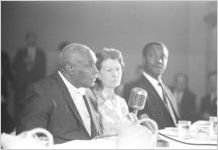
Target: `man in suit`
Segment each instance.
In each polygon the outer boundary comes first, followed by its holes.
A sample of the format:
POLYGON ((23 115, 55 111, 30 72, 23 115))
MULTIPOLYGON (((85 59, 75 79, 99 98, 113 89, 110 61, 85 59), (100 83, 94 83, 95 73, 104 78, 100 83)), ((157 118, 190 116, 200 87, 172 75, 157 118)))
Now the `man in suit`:
POLYGON ((178 108, 178 112, 179 112, 180 119, 185 120, 189 120, 193 122, 197 120, 196 111, 197 113, 196 107, 196 103, 195 101, 196 97, 194 93, 189 89, 188 84, 188 76, 185 74, 181 73, 177 73, 174 77, 174 84, 172 88, 171 86, 171 89, 176 99, 177 104, 178 108))
POLYGON ((140 116, 145 113, 152 119, 155 120, 158 125, 158 128, 161 129, 168 127, 176 126, 178 118, 177 114, 178 112, 173 94, 170 91, 167 87, 163 82, 161 78, 167 66, 168 56, 168 50, 166 46, 162 43, 160 42, 150 42, 144 47, 143 52, 144 67, 140 78, 135 81, 132 82, 125 85, 124 90, 124 97, 128 102, 130 92, 132 88, 137 87, 138 87, 142 88, 146 90, 148 95, 147 98, 144 109, 140 110, 138 114, 138 116, 140 116))
POLYGON ((98 108, 96 102, 93 98, 93 96, 86 95, 86 88, 92 87, 97 77, 98 73, 97 69, 95 65, 96 59, 94 52, 88 47, 84 45, 72 43, 66 46, 60 53, 58 59, 59 63, 59 67, 58 71, 44 79, 37 82, 31 85, 27 94, 25 101, 25 105, 24 109, 21 113, 19 119, 20 120, 19 125, 17 129, 17 133, 34 128, 39 127, 44 128, 51 132, 54 138, 54 143, 61 143, 77 139, 84 140, 90 139, 101 135, 100 117, 98 112, 98 108))
POLYGON ((37 37, 36 33, 32 32, 28 32, 25 37, 26 42, 26 46, 20 49, 16 52, 12 66, 12 68, 14 75, 14 83, 15 93, 14 97, 15 101, 15 118, 17 118, 16 114, 18 114, 22 109, 22 105, 24 97, 25 96, 27 87, 32 83, 44 77, 46 73, 46 57, 44 51, 37 46, 37 37))

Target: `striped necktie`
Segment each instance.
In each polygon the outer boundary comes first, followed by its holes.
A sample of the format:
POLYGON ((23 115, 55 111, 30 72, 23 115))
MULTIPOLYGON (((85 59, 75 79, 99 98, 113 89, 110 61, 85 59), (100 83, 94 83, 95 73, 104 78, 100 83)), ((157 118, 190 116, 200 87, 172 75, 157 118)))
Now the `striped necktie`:
POLYGON ((163 95, 163 101, 166 108, 170 114, 171 117, 173 121, 175 126, 178 124, 175 122, 177 122, 176 119, 175 113, 173 109, 174 109, 169 99, 170 99, 165 89, 165 88, 161 82, 160 82, 157 84, 161 87, 163 95))

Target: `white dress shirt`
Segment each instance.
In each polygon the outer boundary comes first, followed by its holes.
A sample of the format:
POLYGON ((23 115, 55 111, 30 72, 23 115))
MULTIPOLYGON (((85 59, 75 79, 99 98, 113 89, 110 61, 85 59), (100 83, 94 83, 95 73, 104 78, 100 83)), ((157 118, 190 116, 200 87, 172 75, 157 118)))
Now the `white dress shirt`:
POLYGON ((85 88, 77 88, 70 83, 63 75, 59 70, 58 72, 59 74, 66 86, 70 94, 73 101, 74 102, 79 113, 88 132, 91 137, 91 121, 90 116, 83 97, 84 96, 86 91, 85 88))
POLYGON ((162 89, 159 85, 159 81, 154 78, 145 72, 143 71, 142 73, 145 78, 150 82, 158 94, 161 98, 163 101, 163 93, 162 89))
POLYGON ((28 47, 28 55, 31 62, 33 62, 35 59, 36 51, 36 47, 28 47))

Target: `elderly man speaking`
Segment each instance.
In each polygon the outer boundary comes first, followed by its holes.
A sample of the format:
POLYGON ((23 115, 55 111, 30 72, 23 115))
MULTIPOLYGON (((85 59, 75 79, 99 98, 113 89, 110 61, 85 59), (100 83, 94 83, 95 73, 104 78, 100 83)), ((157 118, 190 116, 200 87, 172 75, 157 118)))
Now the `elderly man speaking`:
POLYGON ((60 52, 59 57, 59 68, 57 72, 46 78, 31 85, 28 90, 25 101, 25 105, 22 111, 19 116, 19 124, 17 128, 17 134, 23 131, 28 130, 39 127, 44 128, 51 132, 54 138, 54 143, 56 144, 78 139, 83 140, 91 139, 97 136, 101 135, 100 118, 97 105, 93 99, 89 96, 85 95, 85 89, 93 86, 95 81, 97 77, 98 72, 96 66, 95 67, 96 59, 95 55, 90 48, 84 45, 72 43, 68 45, 60 52))

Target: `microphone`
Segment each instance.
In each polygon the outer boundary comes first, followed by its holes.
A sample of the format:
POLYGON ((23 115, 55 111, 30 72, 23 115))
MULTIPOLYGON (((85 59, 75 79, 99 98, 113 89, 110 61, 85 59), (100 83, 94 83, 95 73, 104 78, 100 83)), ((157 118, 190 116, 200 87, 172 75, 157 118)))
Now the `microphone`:
POLYGON ((130 95, 130 97, 128 102, 129 108, 130 106, 133 110, 133 113, 137 116, 138 111, 143 109, 145 105, 147 97, 147 93, 144 89, 137 87, 133 87, 135 88, 132 88, 130 95))

